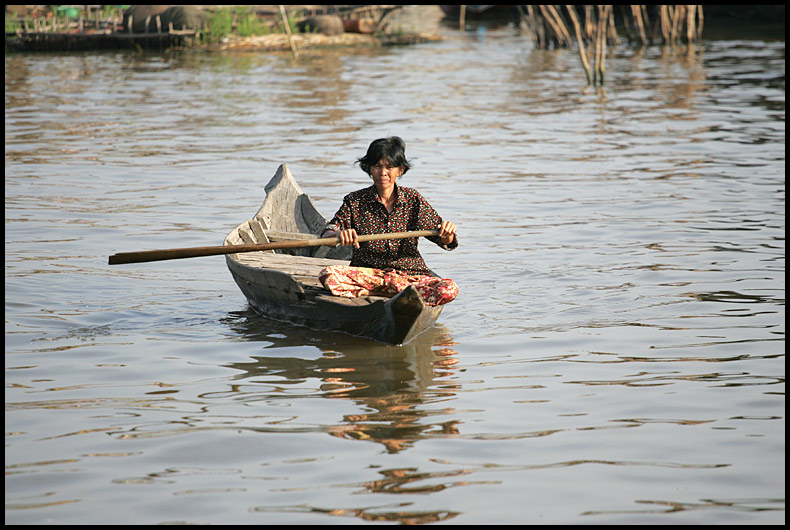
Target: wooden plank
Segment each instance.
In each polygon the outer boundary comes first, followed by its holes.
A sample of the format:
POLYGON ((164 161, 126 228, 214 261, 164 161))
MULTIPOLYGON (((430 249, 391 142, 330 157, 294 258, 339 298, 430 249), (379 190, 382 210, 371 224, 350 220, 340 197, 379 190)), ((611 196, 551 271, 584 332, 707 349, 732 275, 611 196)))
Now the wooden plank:
POLYGON ((325 267, 335 265, 348 265, 348 261, 322 258, 315 258, 303 256, 296 256, 285 254, 272 254, 259 252, 239 253, 237 260, 245 265, 262 268, 281 270, 290 274, 309 275, 317 275, 320 270, 325 267))
MULTIPOLYGON (((325 266, 342 265, 347 265, 347 262, 340 260, 305 257, 280 254, 258 253, 245 253, 236 255, 237 261, 245 265, 259 268, 272 269, 280 271, 291 276, 305 287, 325 291, 328 295, 329 291, 325 289, 318 278, 320 272, 325 266)), ((376 294, 357 298, 365 303, 379 299, 385 299, 394 296, 384 293, 376 294)))
POLYGON ((252 267, 277 270, 289 275, 306 288, 323 291, 329 293, 320 282, 318 278, 320 272, 324 267, 334 265, 344 265, 348 262, 338 260, 314 258, 299 256, 255 252, 238 254, 234 257, 240 263, 252 267))
POLYGON ((298 282, 302 284, 305 288, 309 288, 324 291, 328 293, 329 292, 321 283, 318 277, 297 275, 294 275, 293 278, 298 282))
POLYGON ((306 240, 315 239, 320 237, 320 235, 298 232, 291 232, 272 230, 265 230, 266 235, 270 241, 306 240))
POLYGON ((249 223, 245 223, 245 225, 239 227, 238 233, 244 244, 253 244, 258 243, 254 239, 250 234, 249 229, 249 223))
POLYGON ((255 219, 249 219, 249 225, 252 232, 257 243, 267 243, 271 241, 271 240, 267 238, 266 232, 262 224, 259 220, 255 219))

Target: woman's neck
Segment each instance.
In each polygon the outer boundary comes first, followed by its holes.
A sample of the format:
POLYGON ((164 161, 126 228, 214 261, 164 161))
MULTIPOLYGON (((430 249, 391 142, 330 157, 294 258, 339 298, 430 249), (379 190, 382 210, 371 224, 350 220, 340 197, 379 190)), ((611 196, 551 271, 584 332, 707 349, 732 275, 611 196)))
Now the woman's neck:
POLYGON ((380 201, 385 207, 387 211, 391 213, 393 211, 395 202, 397 197, 397 193, 394 184, 392 187, 388 188, 382 190, 377 188, 377 193, 380 201))
POLYGON ((396 197, 396 190, 394 184, 392 186, 385 188, 376 188, 378 196, 382 202, 387 203, 392 202, 396 197))

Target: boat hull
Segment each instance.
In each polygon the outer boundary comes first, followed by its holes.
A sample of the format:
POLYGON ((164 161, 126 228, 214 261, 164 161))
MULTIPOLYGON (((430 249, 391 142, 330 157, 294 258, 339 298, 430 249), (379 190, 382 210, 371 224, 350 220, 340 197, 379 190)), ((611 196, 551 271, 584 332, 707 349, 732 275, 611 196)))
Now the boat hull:
MULTIPOLYGON (((346 247, 308 247, 300 249, 236 254, 226 255, 226 262, 232 276, 253 309, 262 316, 317 330, 340 332, 394 345, 407 343, 434 325, 442 310, 442 306, 427 306, 416 289, 410 286, 393 297, 369 296, 350 298, 334 296, 319 283, 318 276, 321 269, 330 265, 348 265, 351 250, 346 247)), ((284 163, 266 187, 266 199, 257 214, 234 229, 225 240, 225 244, 254 243, 267 243, 273 234, 293 238, 301 236, 315 237, 326 222, 299 187, 284 163)))

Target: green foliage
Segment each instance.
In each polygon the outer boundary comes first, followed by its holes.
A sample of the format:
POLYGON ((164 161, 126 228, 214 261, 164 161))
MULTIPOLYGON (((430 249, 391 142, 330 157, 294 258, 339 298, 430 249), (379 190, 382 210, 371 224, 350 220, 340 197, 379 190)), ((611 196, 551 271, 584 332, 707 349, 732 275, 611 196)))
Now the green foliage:
POLYGON ((262 23, 260 19, 255 13, 248 10, 248 6, 241 6, 237 11, 237 27, 236 32, 240 37, 244 37, 268 34, 272 31, 270 28, 262 23))
MULTIPOLYGON (((297 25, 297 21, 301 16, 301 12, 295 12, 286 15, 290 31, 292 34, 300 32, 297 25)), ((280 18, 280 21, 277 25, 277 29, 279 33, 285 33, 286 31, 285 27, 280 18)))
POLYGON ((6 11, 5 16, 5 29, 6 33, 14 33, 18 30, 22 28, 22 25, 17 18, 16 15, 13 15, 6 11))
POLYGON ((208 16, 207 27, 205 34, 206 42, 211 43, 219 42, 232 32, 233 20, 233 13, 230 8, 222 7, 208 16))
MULTIPOLYGON (((244 37, 269 34, 275 31, 285 32, 282 24, 276 24, 276 31, 267 24, 248 6, 236 6, 235 10, 227 7, 223 7, 209 13, 207 20, 207 29, 201 40, 205 43, 217 43, 229 35, 233 34, 244 37)), ((296 20, 289 16, 289 21, 292 31, 296 31, 296 20)))

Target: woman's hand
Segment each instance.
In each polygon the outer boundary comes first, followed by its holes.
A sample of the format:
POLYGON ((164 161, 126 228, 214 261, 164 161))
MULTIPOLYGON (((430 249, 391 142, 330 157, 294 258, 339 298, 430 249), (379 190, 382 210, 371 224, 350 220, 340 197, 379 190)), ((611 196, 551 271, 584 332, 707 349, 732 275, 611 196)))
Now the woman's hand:
POLYGON ((360 247, 357 233, 355 229, 346 229, 336 233, 337 236, 340 240, 340 244, 346 246, 353 246, 358 249, 360 247))
POLYGON ((448 245, 452 243, 456 239, 457 227, 451 222, 447 221, 443 221, 437 228, 439 229, 439 235, 443 244, 448 245))

